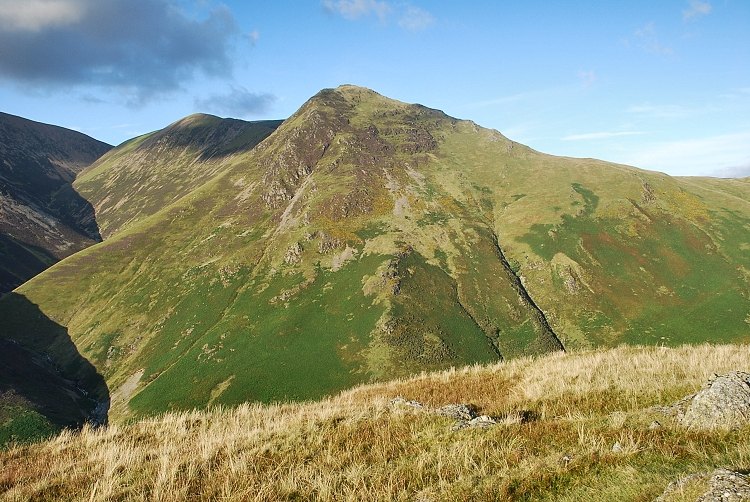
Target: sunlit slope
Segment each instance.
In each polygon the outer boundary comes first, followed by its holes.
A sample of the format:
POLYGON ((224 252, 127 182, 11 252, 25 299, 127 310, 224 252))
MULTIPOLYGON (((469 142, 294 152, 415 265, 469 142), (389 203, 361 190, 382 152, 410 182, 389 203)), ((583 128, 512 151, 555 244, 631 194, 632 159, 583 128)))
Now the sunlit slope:
MULTIPOLYGON (((664 175, 597 161, 551 157, 510 141, 498 133, 421 106, 395 102, 366 89, 347 86, 319 93, 254 149, 226 155, 219 173, 178 201, 110 236, 106 241, 63 262, 22 287, 18 292, 67 332, 82 355, 105 377, 112 400, 111 418, 247 400, 310 399, 362 382, 463 364, 558 350, 564 346, 612 345, 627 341, 673 344, 698 340, 747 341, 749 212, 747 182, 674 179, 664 175)), ((17 339, 31 350, 55 352, 40 339, 30 343, 22 332, 5 330, 3 337, 17 339)), ((16 316, 8 302, 0 302, 0 316, 16 316)))
POLYGON ((87 169, 74 182, 75 189, 93 205, 102 236, 106 238, 125 226, 149 216, 198 187, 221 171, 224 166, 223 160, 232 153, 249 150, 267 137, 282 121, 265 121, 249 122, 236 119, 226 119, 204 114, 195 114, 180 120, 161 130, 135 138, 121 145, 87 169))
POLYGON ((609 344, 628 342, 673 344, 706 340, 727 341, 750 338, 750 184, 747 179, 681 178, 588 159, 571 159, 542 155, 522 148, 515 154, 491 132, 476 134, 470 125, 441 145, 446 172, 456 172, 471 159, 464 186, 492 220, 508 258, 518 267, 520 276, 566 346, 609 344))

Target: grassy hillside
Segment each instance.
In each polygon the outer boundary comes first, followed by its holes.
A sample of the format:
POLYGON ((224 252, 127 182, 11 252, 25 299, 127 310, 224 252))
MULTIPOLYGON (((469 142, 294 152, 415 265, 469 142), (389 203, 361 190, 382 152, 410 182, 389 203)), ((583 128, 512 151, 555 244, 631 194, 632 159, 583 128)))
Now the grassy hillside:
MULTIPOLYGON (((580 347, 611 346, 624 342, 674 345, 702 341, 749 341, 750 187, 746 180, 682 179, 593 160, 561 158, 538 153, 496 133, 425 107, 393 101, 366 89, 346 86, 319 93, 252 150, 226 151, 214 175, 175 202, 166 199, 141 213, 135 195, 120 206, 124 215, 101 225, 121 229, 103 242, 53 267, 18 290, 23 299, 64 330, 79 352, 106 380, 112 420, 216 404, 232 405, 251 400, 315 399, 360 383, 450 367, 580 347)), ((25 316, 8 301, 0 301, 0 317, 15 319, 0 335, 35 353, 58 354, 55 339, 39 332, 32 337, 23 329, 25 316)), ((112 152, 110 160, 146 144, 143 137, 112 152)), ((98 176, 93 167, 78 185, 98 176)))
POLYGON ((95 209, 96 217, 102 236, 106 238, 125 226, 151 215, 198 187, 222 170, 224 157, 238 151, 247 151, 267 137, 282 121, 264 121, 250 122, 234 119, 226 119, 204 114, 195 114, 178 121, 161 130, 132 139, 100 159, 76 179, 74 187, 95 209))
POLYGON ((630 347, 552 355, 447 371, 376 385, 363 386, 319 402, 268 405, 244 404, 239 407, 172 413, 123 425, 65 433, 40 444, 14 447, 0 453, 2 500, 307 500, 475 500, 634 501, 653 500, 672 481, 683 476, 720 467, 746 471, 750 462, 749 428, 730 431, 687 430, 653 408, 669 404, 697 390, 712 374, 748 368, 748 345, 700 346, 673 349, 630 347), (452 430, 453 420, 407 407, 394 407, 389 401, 398 395, 432 406, 459 403, 473 403, 481 413, 499 417, 501 424, 485 429, 452 430))

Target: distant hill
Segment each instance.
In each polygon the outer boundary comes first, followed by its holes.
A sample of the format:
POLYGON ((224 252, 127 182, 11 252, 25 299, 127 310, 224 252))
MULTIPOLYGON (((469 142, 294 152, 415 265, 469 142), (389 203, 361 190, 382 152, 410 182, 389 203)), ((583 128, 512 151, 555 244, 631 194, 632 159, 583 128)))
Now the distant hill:
POLYGON ((634 343, 676 345, 688 342, 747 342, 750 338, 750 183, 746 180, 680 178, 590 159, 562 158, 539 153, 492 131, 423 106, 400 103, 363 88, 345 86, 320 92, 258 144, 261 134, 236 132, 232 124, 197 115, 113 150, 79 177, 74 186, 94 205, 104 242, 80 252, 31 280, 0 302, 0 336, 33 354, 47 354, 64 378, 79 380, 93 368, 107 385, 85 390, 100 402, 111 402, 111 421, 171 410, 241 402, 312 399, 361 383, 451 367, 576 348, 634 343), (195 128, 234 138, 226 148, 192 139, 195 128), (178 148, 162 138, 185 138, 178 148), (31 321, 45 327, 28 334, 31 321))
POLYGON ((101 240, 92 207, 71 188, 71 184, 79 172, 113 147, 78 132, 32 121, 0 112, 0 295, 11 290, 57 261, 101 240))

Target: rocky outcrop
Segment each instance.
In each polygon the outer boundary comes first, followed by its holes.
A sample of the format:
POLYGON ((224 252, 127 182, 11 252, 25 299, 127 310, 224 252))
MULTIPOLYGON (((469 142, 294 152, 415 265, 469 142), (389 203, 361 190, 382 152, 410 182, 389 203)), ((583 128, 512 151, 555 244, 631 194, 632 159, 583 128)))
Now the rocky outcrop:
POLYGON ((750 501, 750 480, 747 475, 724 469, 718 469, 710 473, 702 473, 690 475, 670 483, 662 494, 653 502, 666 502, 687 500, 682 495, 688 485, 695 485, 700 491, 701 484, 707 489, 694 502, 739 502, 750 501))
POLYGON ((301 259, 303 248, 301 244, 298 242, 288 248, 285 254, 284 258, 284 262, 289 265, 293 265, 298 263, 301 259))
POLYGON ((395 408, 410 408, 426 412, 431 414, 455 420, 452 429, 453 431, 472 428, 486 428, 501 424, 522 423, 530 421, 533 417, 532 412, 524 411, 510 414, 502 417, 485 415, 478 415, 476 406, 469 404, 449 404, 436 408, 432 408, 417 401, 412 400, 408 400, 402 397, 397 397, 391 400, 391 406, 395 408))
POLYGON ((683 426, 698 429, 734 429, 750 424, 750 373, 738 371, 722 375, 714 375, 699 392, 680 401, 673 407, 676 420, 683 426))

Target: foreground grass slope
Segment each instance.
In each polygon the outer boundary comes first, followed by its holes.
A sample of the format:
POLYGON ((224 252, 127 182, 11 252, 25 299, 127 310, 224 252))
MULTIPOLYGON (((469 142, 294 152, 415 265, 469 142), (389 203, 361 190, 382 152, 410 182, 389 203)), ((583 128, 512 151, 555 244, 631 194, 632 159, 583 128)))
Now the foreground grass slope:
POLYGON ((731 431, 696 431, 682 428, 652 407, 669 404, 697 390, 712 374, 748 369, 750 350, 747 345, 702 345, 686 347, 630 347, 549 355, 429 374, 382 384, 362 386, 318 402, 267 405, 244 404, 237 407, 172 413, 131 423, 62 434, 39 444, 9 448, 0 454, 0 484, 3 500, 218 500, 544 500, 567 501, 653 500, 672 479, 722 466, 740 471, 750 468, 749 428, 731 431), (501 424, 487 429, 451 430, 452 420, 411 409, 391 406, 390 400, 398 395, 433 406, 455 403, 473 403, 484 414, 505 417, 501 424), (662 427, 650 426, 657 419, 662 427))
MULTIPOLYGON (((111 402, 110 419, 118 421, 165 411, 257 401, 314 399, 365 382, 401 377, 418 372, 575 348, 640 342, 674 345, 702 340, 748 342, 750 246, 750 186, 746 180, 687 180, 593 160, 560 158, 541 154, 491 131, 422 106, 399 103, 362 88, 345 86, 320 92, 254 148, 225 151, 214 174, 173 202, 138 215, 99 244, 55 266, 0 303, 0 317, 11 320, 0 328, 0 337, 56 360, 63 375, 74 381, 89 362, 105 380, 106 388, 88 392, 102 402, 111 402), (38 312, 56 329, 30 332, 27 312, 38 312)), ((213 120, 195 116, 169 129, 180 129, 213 120)), ((135 194, 122 207, 135 207, 135 194)), ((92 169, 82 183, 99 175, 92 169)), ((109 158, 128 153, 118 148, 109 158)))

